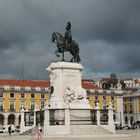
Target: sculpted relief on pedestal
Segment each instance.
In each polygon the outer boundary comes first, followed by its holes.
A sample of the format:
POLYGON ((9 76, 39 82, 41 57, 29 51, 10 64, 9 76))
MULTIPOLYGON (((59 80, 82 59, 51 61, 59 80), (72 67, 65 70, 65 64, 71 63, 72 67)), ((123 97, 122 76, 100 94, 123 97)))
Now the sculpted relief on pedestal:
POLYGON ((78 103, 82 103, 82 104, 86 103, 87 105, 88 101, 87 99, 86 96, 87 98, 86 94, 86 90, 80 87, 75 89, 71 87, 66 87, 65 92, 63 98, 65 103, 69 105, 69 104, 73 103, 71 104, 78 103))

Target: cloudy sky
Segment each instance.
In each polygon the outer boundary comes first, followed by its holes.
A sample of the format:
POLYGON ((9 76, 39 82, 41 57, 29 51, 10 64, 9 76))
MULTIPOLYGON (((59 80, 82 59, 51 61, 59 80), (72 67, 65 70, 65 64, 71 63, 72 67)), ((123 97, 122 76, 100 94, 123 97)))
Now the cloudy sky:
MULTIPOLYGON (((80 49, 81 63, 85 68, 83 74, 83 78, 88 78, 97 79, 101 77, 108 77, 112 72, 116 73, 118 77, 140 77, 140 12, 140 0, 0 0, 0 71, 0 79, 25 79, 29 80, 42 79, 48 79, 48 74, 45 69, 52 61, 61 60, 54 55, 57 46, 51 42, 51 34, 54 32, 59 32, 64 34, 67 21, 71 21, 72 27, 72 38, 78 42, 80 49)), ((65 56, 71 57, 67 52, 65 56)))

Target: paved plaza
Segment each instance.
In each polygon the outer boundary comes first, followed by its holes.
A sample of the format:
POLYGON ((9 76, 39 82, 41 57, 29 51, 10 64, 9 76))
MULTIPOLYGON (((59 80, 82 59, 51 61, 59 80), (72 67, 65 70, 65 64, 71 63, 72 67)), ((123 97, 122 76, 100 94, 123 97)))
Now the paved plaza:
MULTIPOLYGON (((47 136, 42 138, 42 140, 86 140, 84 139, 89 140, 139 140, 140 138, 140 130, 124 130, 120 131, 117 131, 117 134, 103 135, 87 136, 47 136)), ((23 135, 13 134, 10 136, 7 134, 0 134, 0 140, 37 140, 39 139, 34 139, 32 136, 28 135, 23 135)))

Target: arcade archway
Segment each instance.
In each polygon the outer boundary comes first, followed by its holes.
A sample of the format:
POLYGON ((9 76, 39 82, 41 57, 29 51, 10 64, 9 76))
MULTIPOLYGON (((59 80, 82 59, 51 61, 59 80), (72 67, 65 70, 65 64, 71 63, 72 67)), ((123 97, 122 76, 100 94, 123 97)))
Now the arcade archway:
POLYGON ((2 114, 0 114, 0 126, 4 125, 4 115, 2 114))
POLYGON ((8 124, 15 124, 15 115, 14 114, 10 114, 8 117, 8 124))

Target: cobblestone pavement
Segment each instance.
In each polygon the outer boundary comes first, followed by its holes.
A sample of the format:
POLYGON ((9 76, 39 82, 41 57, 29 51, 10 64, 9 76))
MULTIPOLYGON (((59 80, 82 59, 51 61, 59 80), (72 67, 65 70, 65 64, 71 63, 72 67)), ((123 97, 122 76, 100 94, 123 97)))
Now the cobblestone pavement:
MULTIPOLYGON (((55 136, 51 136, 43 137, 42 140, 86 140, 84 139, 89 140, 119 140, 117 139, 122 140, 140 140, 140 130, 120 130, 114 135, 115 134, 108 135, 104 135, 88 136, 59 136, 61 137, 55 136)), ((15 133, 14 135, 13 132, 11 136, 10 137, 7 133, 5 134, 0 134, 0 140, 37 140, 39 139, 34 139, 32 136, 28 135, 20 135, 15 133)))

